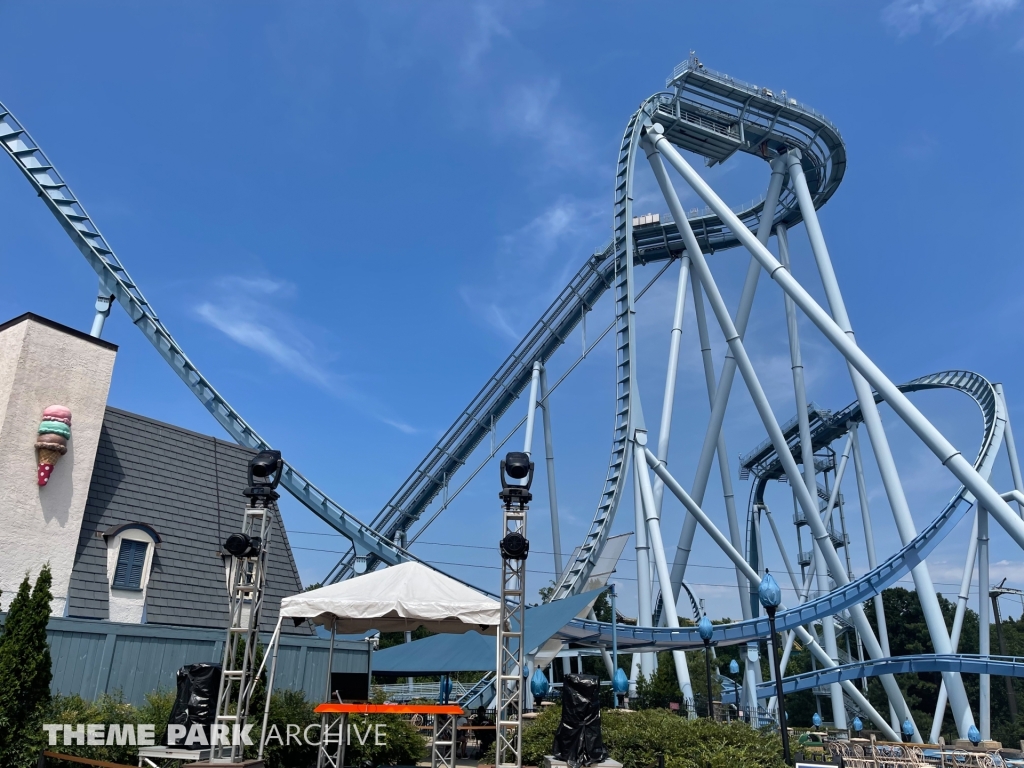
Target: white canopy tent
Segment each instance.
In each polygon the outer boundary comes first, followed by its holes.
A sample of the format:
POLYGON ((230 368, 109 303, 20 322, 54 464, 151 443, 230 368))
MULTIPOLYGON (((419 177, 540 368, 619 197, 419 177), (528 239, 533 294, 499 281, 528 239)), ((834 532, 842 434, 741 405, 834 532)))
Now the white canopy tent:
MULTIPOLYGON (((407 562, 324 587, 283 598, 277 624, 264 660, 271 659, 260 748, 261 757, 264 749, 282 622, 289 619, 298 621, 308 620, 331 631, 326 684, 328 699, 335 637, 339 633, 410 631, 422 626, 435 633, 463 634, 472 630, 488 635, 496 635, 501 613, 500 602, 419 562, 407 562)), ((451 764, 450 755, 442 763, 451 764)))
POLYGON ((500 618, 499 602, 464 584, 418 562, 407 562, 314 590, 285 598, 281 602, 280 619, 309 619, 315 624, 342 634, 363 632, 374 629, 384 632, 414 630, 421 626, 435 633, 464 633, 472 630, 495 636, 500 618))

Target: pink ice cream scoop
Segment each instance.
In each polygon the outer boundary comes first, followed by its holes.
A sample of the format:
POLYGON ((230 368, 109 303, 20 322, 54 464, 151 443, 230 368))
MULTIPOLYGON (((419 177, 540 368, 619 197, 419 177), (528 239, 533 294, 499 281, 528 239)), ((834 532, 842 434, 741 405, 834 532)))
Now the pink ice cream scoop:
POLYGON ((38 462, 37 481, 39 486, 46 485, 59 458, 67 452, 67 442, 71 435, 71 411, 67 407, 59 405, 52 405, 43 410, 42 420, 37 431, 37 441, 34 445, 38 452, 38 462))

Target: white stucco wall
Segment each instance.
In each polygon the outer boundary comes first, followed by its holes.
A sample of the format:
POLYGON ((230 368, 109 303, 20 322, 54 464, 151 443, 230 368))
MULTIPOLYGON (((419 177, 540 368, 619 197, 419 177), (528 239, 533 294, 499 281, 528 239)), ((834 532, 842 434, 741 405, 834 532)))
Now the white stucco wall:
POLYGON ((6 610, 26 572, 34 581, 43 564, 49 562, 53 577, 53 615, 63 615, 115 359, 116 350, 28 318, 0 332, 0 591, 0 608, 6 610), (72 410, 72 434, 67 453, 59 460, 46 487, 37 485, 37 458, 34 444, 43 409, 52 404, 63 404, 72 410))

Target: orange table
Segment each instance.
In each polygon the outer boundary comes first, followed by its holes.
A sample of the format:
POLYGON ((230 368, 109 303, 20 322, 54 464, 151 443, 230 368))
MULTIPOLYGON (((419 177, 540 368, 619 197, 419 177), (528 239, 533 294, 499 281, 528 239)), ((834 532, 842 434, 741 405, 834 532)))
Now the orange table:
MULTIPOLYGON (((322 727, 325 733, 329 730, 330 715, 336 716, 339 734, 346 733, 345 728, 348 715, 373 714, 413 714, 434 715, 433 734, 431 745, 431 768, 454 768, 457 737, 456 718, 465 714, 461 706, 453 705, 381 704, 355 703, 334 703, 328 702, 316 706, 314 711, 322 716, 322 727)), ((335 755, 328 753, 326 739, 321 740, 320 750, 322 759, 318 759, 318 765, 341 766, 344 762, 344 752, 345 738, 339 738, 335 755)))
POLYGON ((314 711, 320 714, 328 713, 333 714, 425 714, 464 715, 464 710, 456 705, 427 705, 405 704, 324 703, 317 706, 314 711))

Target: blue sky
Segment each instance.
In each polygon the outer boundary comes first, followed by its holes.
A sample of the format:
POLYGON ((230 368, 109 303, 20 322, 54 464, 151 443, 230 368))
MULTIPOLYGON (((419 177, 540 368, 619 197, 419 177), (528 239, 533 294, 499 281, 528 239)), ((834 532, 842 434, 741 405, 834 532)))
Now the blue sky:
MULTIPOLYGON (((1024 441, 1024 380, 1019 229, 1024 158, 1014 130, 1024 116, 1019 94, 1024 62, 1024 4, 1016 0, 747 3, 513 3, 17 3, 0 0, 0 98, 25 124, 69 182, 189 356, 262 435, 352 512, 369 520, 410 472, 587 257, 609 238, 615 151, 630 114, 694 48, 708 66, 790 95, 826 114, 844 134, 849 158, 848 175, 820 216, 860 343, 896 382, 946 368, 969 368, 1004 383, 1024 441)), ((12 164, 0 163, 0 317, 34 311, 81 329, 90 326, 96 278, 12 164)), ((597 503, 608 457, 612 419, 612 351, 605 342, 552 397, 564 550, 581 541, 597 503)), ((220 429, 117 307, 104 336, 120 345, 110 404, 210 434, 220 429)), ((415 552, 476 584, 496 589, 496 468, 487 468, 423 537, 415 552)), ((781 295, 763 280, 751 323, 748 346, 781 421, 794 412, 781 295)), ((671 466, 688 486, 708 412, 692 314, 687 312, 671 466)), ((674 290, 672 268, 642 301, 638 373, 649 423, 657 420, 674 290)), ((918 526, 924 526, 956 485, 889 411, 883 412, 918 526)), ((285 518, 304 582, 317 581, 345 544, 314 516, 289 500, 285 518)), ((854 399, 844 365, 809 325, 802 324, 810 397, 824 407, 839 408, 854 399)), ((731 571, 702 538, 687 580, 715 615, 739 615, 731 571)), ((978 446, 979 421, 973 404, 941 393, 916 399, 967 455, 978 446)), ((758 196, 768 180, 765 166, 745 156, 705 176, 733 204, 758 196)), ((726 427, 730 455, 745 453, 765 436, 739 382, 726 427)), ((967 526, 934 553, 932 575, 943 593, 956 593, 967 526)), ((536 587, 551 579, 546 500, 538 499, 531 525, 536 587)), ((714 255, 711 265, 733 307, 748 257, 738 250, 714 255)), ((995 530, 993 576, 1024 587, 1019 550, 995 530)), ((895 529, 874 476, 871 497, 882 556, 895 552, 895 529)), ((794 272, 820 297, 802 227, 792 232, 794 272)), ((637 212, 666 209, 643 168, 637 181, 637 212)), ((616 576, 629 611, 636 566, 625 558, 616 576)), ((673 544, 681 523, 681 508, 666 502, 665 539, 673 544)), ((578 336, 550 364, 556 376, 577 354, 578 336)), ((706 508, 725 527, 717 482, 713 478, 706 508)), ((627 493, 614 530, 632 531, 632 503, 627 493)), ((865 564, 860 528, 851 523, 855 571, 865 564)), ((591 329, 611 320, 607 300, 595 309, 591 329)), ((783 520, 792 502, 779 490, 771 501, 783 520)), ((1004 460, 998 462, 995 485, 1010 487, 1004 460)), ((524 411, 521 403, 503 420, 511 427, 524 411)), ((855 523, 856 493, 845 489, 855 523)))

